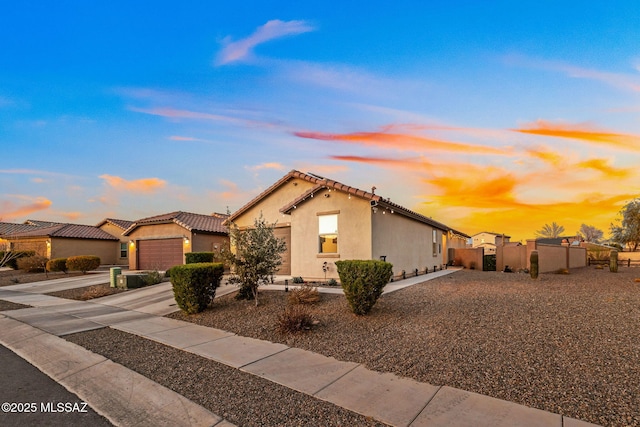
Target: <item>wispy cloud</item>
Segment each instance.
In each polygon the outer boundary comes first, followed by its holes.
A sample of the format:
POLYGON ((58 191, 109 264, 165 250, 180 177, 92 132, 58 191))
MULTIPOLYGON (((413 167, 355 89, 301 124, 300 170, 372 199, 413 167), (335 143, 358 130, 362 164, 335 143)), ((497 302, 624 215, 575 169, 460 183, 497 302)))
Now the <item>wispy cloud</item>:
POLYGON ((342 142, 402 150, 410 150, 419 152, 435 150, 452 152, 490 155, 488 154, 509 155, 509 150, 485 145, 478 145, 447 141, 424 137, 419 135, 395 133, 382 131, 380 132, 358 132, 354 133, 338 134, 319 132, 312 132, 298 131, 293 133, 296 137, 320 140, 342 142))
POLYGON ((533 123, 523 125, 518 129, 512 129, 513 131, 525 134, 529 134, 573 139, 588 142, 593 144, 604 145, 624 149, 628 149, 636 151, 640 151, 640 136, 634 135, 616 133, 600 130, 588 124, 553 123, 543 120, 539 120, 533 123))
POLYGON ((103 179, 108 187, 117 190, 138 193, 153 193, 165 187, 167 182, 159 178, 145 178, 134 180, 127 180, 123 178, 106 174, 104 174, 98 177, 103 179))
POLYGON ((140 108, 131 106, 127 108, 132 111, 177 120, 181 119, 200 120, 222 122, 243 126, 256 127, 267 127, 269 128, 279 126, 279 124, 228 115, 209 113, 164 107, 152 108, 140 108))
POLYGON ((314 31, 314 27, 305 21, 299 20, 286 21, 276 20, 271 20, 259 27, 248 37, 235 41, 228 37, 223 40, 223 47, 218 56, 216 63, 218 65, 222 65, 245 60, 252 56, 254 48, 259 45, 272 40, 288 36, 314 31))
POLYGON ((8 195, 6 196, 13 200, 0 200, 0 219, 4 221, 27 216, 37 212, 48 210, 52 204, 50 200, 44 197, 34 197, 26 195, 8 195))
POLYGON ((276 162, 266 162, 268 163, 264 163, 257 165, 245 167, 247 169, 254 172, 265 169, 271 169, 278 170, 282 171, 285 170, 285 166, 280 163, 276 162))
POLYGON ((510 55, 505 58, 507 63, 526 67, 543 69, 562 73, 572 78, 578 78, 599 81, 613 87, 627 91, 640 92, 640 76, 632 74, 618 73, 585 68, 565 63, 565 62, 531 58, 521 55, 510 55))

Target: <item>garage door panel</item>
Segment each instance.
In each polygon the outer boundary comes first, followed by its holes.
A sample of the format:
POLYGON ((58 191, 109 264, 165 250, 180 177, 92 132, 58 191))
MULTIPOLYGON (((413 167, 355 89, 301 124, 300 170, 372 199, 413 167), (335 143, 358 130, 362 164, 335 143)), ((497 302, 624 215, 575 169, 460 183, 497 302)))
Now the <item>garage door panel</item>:
POLYGON ((145 270, 166 270, 176 265, 184 264, 183 255, 183 238, 176 238, 173 239, 142 240, 138 242, 138 268, 145 270))

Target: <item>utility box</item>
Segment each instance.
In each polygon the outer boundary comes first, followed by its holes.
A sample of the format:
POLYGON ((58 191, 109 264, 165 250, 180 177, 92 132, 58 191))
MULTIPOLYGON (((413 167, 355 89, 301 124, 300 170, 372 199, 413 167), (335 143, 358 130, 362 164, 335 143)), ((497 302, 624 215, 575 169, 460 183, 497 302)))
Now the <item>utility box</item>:
POLYGON ((130 274, 128 275, 119 275, 117 279, 117 287, 123 289, 133 289, 142 287, 146 286, 146 274, 130 274))
POLYGON ((122 274, 122 269, 119 267, 114 267, 110 268, 110 287, 115 288, 117 287, 117 280, 118 276, 122 274))

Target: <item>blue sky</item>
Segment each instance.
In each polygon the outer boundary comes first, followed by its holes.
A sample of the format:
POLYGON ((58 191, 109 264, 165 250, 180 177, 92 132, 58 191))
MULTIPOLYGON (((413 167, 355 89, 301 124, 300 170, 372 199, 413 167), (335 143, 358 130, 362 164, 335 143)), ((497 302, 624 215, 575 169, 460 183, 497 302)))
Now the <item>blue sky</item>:
POLYGON ((634 2, 562 2, 452 1, 408 2, 242 2, 232 5, 215 2, 112 2, 100 4, 65 2, 11 2, 0 12, 0 138, 4 160, 0 168, 0 219, 11 222, 35 219, 94 224, 107 217, 131 220, 176 210, 207 213, 237 209, 291 169, 314 172, 365 190, 377 186, 377 193, 470 234, 485 230, 508 233, 517 239, 529 238, 546 223, 556 221, 573 234, 583 222, 607 230, 624 204, 640 194, 640 10, 634 2))

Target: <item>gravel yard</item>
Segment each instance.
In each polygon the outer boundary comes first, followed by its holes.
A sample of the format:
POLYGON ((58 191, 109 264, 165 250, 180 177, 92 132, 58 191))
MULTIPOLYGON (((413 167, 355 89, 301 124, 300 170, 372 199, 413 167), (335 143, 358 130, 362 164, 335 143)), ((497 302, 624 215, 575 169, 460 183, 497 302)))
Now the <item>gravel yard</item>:
POLYGON ((285 292, 261 291, 259 308, 251 302, 235 301, 232 295, 216 299, 213 305, 203 313, 189 316, 174 312, 170 317, 231 331, 241 335, 283 343, 347 361, 359 362, 376 371, 389 372, 436 385, 446 385, 484 394, 607 426, 640 426, 640 284, 633 280, 640 277, 640 268, 622 268, 618 274, 592 268, 574 269, 569 275, 544 274, 536 281, 523 274, 465 270, 383 296, 368 317, 358 317, 350 313, 344 297, 324 294, 321 301, 311 309, 319 324, 313 331, 284 337, 276 332, 277 317, 284 309, 287 300, 285 292))

